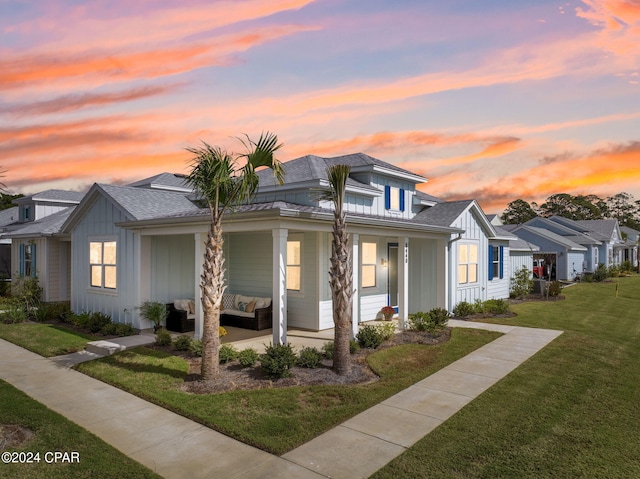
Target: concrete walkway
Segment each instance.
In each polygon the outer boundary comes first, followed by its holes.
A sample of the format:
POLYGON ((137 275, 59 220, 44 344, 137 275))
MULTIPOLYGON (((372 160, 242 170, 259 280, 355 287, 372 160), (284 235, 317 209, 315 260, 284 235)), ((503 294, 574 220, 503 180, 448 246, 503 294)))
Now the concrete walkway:
POLYGON ((132 458, 167 478, 199 478, 212 477, 255 478, 269 477, 286 478, 345 478, 368 477, 423 437, 562 333, 558 331, 450 320, 450 326, 495 330, 506 334, 423 380, 296 449, 278 457, 239 442, 148 402, 2 340, 0 344, 1 378, 104 440, 132 458))

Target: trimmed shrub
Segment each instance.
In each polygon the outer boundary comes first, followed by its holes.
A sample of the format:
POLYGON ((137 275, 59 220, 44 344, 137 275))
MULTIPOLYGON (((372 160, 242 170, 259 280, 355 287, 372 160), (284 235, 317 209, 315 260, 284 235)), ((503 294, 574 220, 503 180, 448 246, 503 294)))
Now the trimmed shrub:
POLYGON ((194 339, 190 341, 189 349, 190 351, 193 356, 197 357, 201 357, 202 355, 202 349, 203 345, 202 340, 198 339, 198 340, 194 339))
POLYGON ((238 353, 238 360, 241 366, 246 368, 247 367, 253 367, 258 361, 260 357, 258 353, 255 349, 251 348, 246 348, 238 353))
POLYGON ((103 327, 111 323, 111 316, 107 315, 100 312, 96 312, 89 314, 84 326, 89 332, 93 333, 97 333, 101 331, 103 327))
POLYGON ((558 281, 553 281, 549 284, 548 288, 548 292, 549 296, 556 297, 560 295, 562 288, 562 284, 558 281))
POLYGON ((175 350, 181 351, 185 351, 189 350, 191 342, 191 338, 187 335, 179 335, 173 342, 173 346, 175 350))
POLYGON ((115 334, 120 337, 129 336, 136 334, 136 331, 131 325, 122 323, 115 323, 115 330, 115 334))
POLYGON ((156 336, 156 344, 160 346, 167 346, 171 345, 172 340, 171 335, 166 329, 162 328, 157 331, 156 336))
MULTIPOLYGON (((385 337, 383 331, 379 326, 369 325, 363 325, 356 336, 356 338, 361 347, 374 349, 378 347, 381 343, 385 341, 385 337)), ((394 329, 395 332, 395 326, 394 329)))
POLYGON ((604 264, 600 263, 598 266, 598 268, 594 271, 593 276, 593 280, 596 282, 601 282, 608 278, 608 273, 607 269, 604 264))
POLYGON ((334 342, 332 341, 327 341, 322 347, 322 351, 324 355, 327 359, 333 359, 334 349, 334 342))
POLYGON ((428 331, 432 331, 435 329, 435 325, 430 314, 423 312, 417 312, 409 316, 408 323, 409 329, 412 330, 421 332, 428 331))
POLYGON ((509 306, 508 302, 503 299, 490 299, 484 302, 484 308, 486 313, 497 314, 506 314, 509 310, 509 306))
POLYGON ((526 296, 533 290, 534 282, 531 273, 527 267, 523 266, 520 270, 515 273, 511 281, 510 296, 514 298, 522 299, 526 296))
POLYGON ((442 308, 432 308, 428 313, 432 320, 434 324, 438 327, 445 327, 448 322, 450 314, 446 309, 442 308))
POLYGON ((266 347, 265 354, 260 357, 261 368, 269 375, 275 378, 281 378, 290 376, 290 370, 296 363, 296 355, 291 345, 287 344, 283 345, 279 344, 274 345, 272 344, 266 347))
POLYGON ((230 362, 238 358, 238 352, 232 345, 228 344, 222 344, 219 349, 219 360, 220 364, 230 362))
POLYGON ((466 317, 476 313, 475 309, 473 305, 465 301, 462 301, 455 306, 453 310, 453 314, 457 317, 466 317))
POLYGON ((322 353, 318 349, 314 347, 305 347, 300 351, 297 363, 299 366, 313 369, 317 367, 320 362, 322 357, 322 353))

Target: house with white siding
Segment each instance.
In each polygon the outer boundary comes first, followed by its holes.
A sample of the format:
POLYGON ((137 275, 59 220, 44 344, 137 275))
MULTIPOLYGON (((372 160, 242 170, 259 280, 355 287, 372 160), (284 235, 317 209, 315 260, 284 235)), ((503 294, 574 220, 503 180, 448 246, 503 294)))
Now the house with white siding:
POLYGON ((59 234, 62 224, 85 195, 79 192, 62 190, 47 190, 15 200, 16 208, 16 221, 7 227, 7 231, 2 237, 11 240, 11 260, 12 278, 29 277, 38 277, 40 285, 43 289, 43 300, 48 301, 62 301, 70 299, 70 270, 71 244, 67 236, 59 234))
POLYGON ((619 255, 621 261, 629 261, 634 268, 638 268, 639 260, 638 250, 640 245, 640 231, 625 226, 621 226, 620 229, 624 242, 619 247, 619 255))
MULTIPOLYGON (((309 155, 283 164, 286 184, 277 187, 269 169, 260 172, 259 191, 250 204, 240 206, 226 214, 223 224, 227 292, 272 299, 274 342, 285 342, 287 327, 321 330, 333 327, 328 274, 333 217, 332 204, 319 199, 318 191, 329 189, 326 170, 330 165, 345 164, 351 167, 345 202, 352 252, 354 283, 354 330, 360 322, 376 319, 382 306, 393 306, 402 322, 410 313, 441 307, 451 310, 458 302, 508 297, 510 276, 509 243, 514 237, 498 233, 475 201, 445 202, 416 189, 428 179, 362 153, 330 158, 309 155)), ((209 210, 197 205, 182 176, 164 174, 126 186, 95 184, 61 226, 60 233, 71 239, 71 308, 77 311, 103 311, 116 320, 142 329, 151 326, 139 316, 138 306, 149 300, 169 303, 178 298, 195 298, 196 338, 202 333, 202 315, 199 286, 204 248, 210 224, 209 210)))

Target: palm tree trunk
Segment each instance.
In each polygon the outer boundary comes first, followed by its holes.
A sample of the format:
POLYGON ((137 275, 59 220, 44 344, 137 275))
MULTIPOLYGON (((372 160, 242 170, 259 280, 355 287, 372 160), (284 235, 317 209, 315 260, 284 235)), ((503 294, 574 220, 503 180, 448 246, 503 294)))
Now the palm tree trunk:
POLYGON ((201 282, 202 304, 204 313, 202 339, 203 344, 202 353, 201 380, 211 380, 219 376, 219 370, 218 353, 220 345, 219 333, 220 319, 220 309, 224 287, 224 272, 223 243, 221 220, 212 221, 207 241, 201 282))
POLYGON ((351 371, 350 341, 351 337, 352 313, 353 283, 351 256, 349 246, 349 241, 346 229, 346 218, 341 210, 335 213, 335 218, 333 230, 332 253, 330 271, 329 271, 332 295, 334 324, 335 323, 333 368, 338 375, 348 375, 351 371))

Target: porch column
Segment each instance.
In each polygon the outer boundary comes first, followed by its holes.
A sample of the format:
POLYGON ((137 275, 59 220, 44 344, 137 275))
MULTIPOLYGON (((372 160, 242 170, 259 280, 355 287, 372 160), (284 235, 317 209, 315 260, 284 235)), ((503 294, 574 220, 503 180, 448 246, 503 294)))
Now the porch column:
POLYGON ((359 256, 359 234, 354 233, 352 235, 352 278, 354 291, 352 301, 352 339, 355 339, 359 329, 360 313, 359 280, 360 263, 359 256))
POLYGON ((194 339, 202 339, 203 322, 202 292, 200 286, 203 272, 204 254, 207 235, 200 233, 194 233, 195 247, 195 269, 195 276, 194 280, 195 288, 194 294, 195 302, 195 324, 194 339))
POLYGON ((409 306, 409 237, 398 237, 398 244, 398 312, 399 328, 404 331, 407 325, 409 306))
POLYGON ((272 231, 273 243, 273 262, 272 299, 273 303, 272 307, 273 311, 273 344, 286 344, 287 323, 286 319, 287 305, 286 274, 286 259, 288 230, 285 228, 274 228, 272 231))

